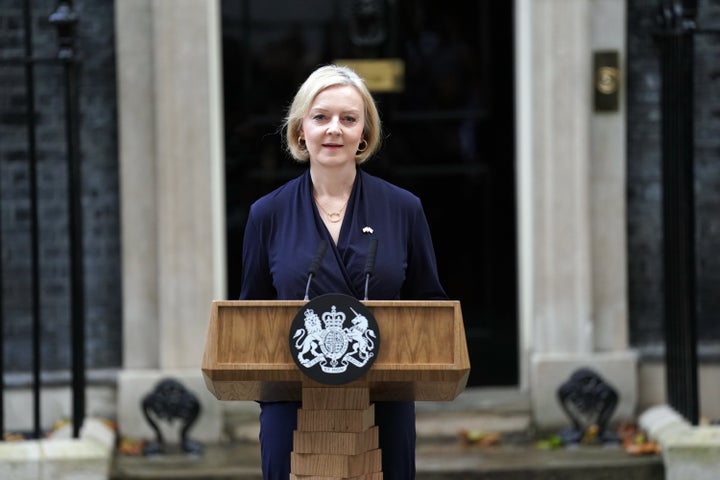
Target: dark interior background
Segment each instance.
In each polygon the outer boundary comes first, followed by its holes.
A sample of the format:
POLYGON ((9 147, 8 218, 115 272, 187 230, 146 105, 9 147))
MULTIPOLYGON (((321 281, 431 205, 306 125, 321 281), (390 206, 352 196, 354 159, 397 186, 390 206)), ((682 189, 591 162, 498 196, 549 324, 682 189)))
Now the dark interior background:
POLYGON ((316 0, 299 2, 288 0, 226 0, 222 2, 229 277, 228 282, 230 299, 238 296, 242 239, 249 203, 302 171, 282 150, 278 129, 285 110, 301 82, 316 66, 339 59, 401 59, 405 66, 404 90, 398 93, 375 93, 386 134, 382 151, 362 167, 368 170, 421 196, 434 237, 441 278, 450 297, 461 301, 472 365, 469 386, 514 385, 518 380, 516 243, 515 222, 512 2, 478 1, 474 2, 417 0, 379 1, 316 0))

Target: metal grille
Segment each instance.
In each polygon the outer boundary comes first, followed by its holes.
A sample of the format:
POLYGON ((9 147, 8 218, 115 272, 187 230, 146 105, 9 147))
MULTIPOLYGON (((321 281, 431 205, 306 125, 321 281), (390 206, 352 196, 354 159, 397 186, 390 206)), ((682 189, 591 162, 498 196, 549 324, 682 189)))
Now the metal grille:
POLYGON ((670 404, 689 421, 697 425, 699 418, 697 340, 697 299, 696 280, 694 166, 694 43, 696 34, 716 34, 720 32, 699 29, 696 22, 697 2, 693 0, 680 1, 663 1, 660 7, 656 37, 660 53, 662 89, 662 150, 664 299, 665 313, 664 323, 667 396, 670 404))
MULTIPOLYGON (((35 56, 33 49, 33 8, 31 0, 23 0, 23 26, 24 30, 23 55, 16 58, 3 58, 0 62, 3 68, 18 68, 24 70, 27 141, 26 155, 29 181, 28 195, 30 224, 32 290, 31 294, 32 342, 32 370, 33 438, 42 437, 40 412, 41 382, 40 334, 41 326, 40 303, 39 243, 38 238, 40 227, 37 204, 37 178, 38 144, 35 119, 36 112, 35 67, 40 64, 58 66, 58 83, 63 83, 65 112, 64 122, 67 174, 68 229, 70 248, 70 260, 71 303, 72 373, 73 435, 77 437, 84 418, 85 408, 84 398, 85 392, 84 323, 85 325, 82 232, 82 211, 80 199, 80 183, 78 97, 78 73, 79 61, 76 57, 74 46, 75 38, 75 28, 78 18, 72 7, 72 1, 59 1, 56 8, 48 17, 48 22, 57 29, 58 48, 57 55, 51 58, 35 56)), ((0 341, 0 372, 4 382, 0 390, 0 432, 4 432, 4 408, 5 366, 3 362, 3 345, 0 341)), ((4 311, 0 307, 0 332, 4 333, 5 320, 4 311)), ((2 245, 2 231, 0 231, 0 245, 2 245)))

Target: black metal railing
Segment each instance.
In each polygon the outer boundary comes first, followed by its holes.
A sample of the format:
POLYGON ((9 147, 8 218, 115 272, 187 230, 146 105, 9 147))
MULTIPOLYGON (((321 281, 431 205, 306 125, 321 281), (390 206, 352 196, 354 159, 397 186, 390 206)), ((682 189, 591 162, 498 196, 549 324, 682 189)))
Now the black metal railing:
POLYGON ((659 46, 661 69, 662 149, 663 229, 664 322, 666 381, 668 403, 694 425, 698 425, 699 415, 697 336, 697 299, 696 282, 694 162, 694 42, 697 34, 716 34, 720 32, 699 29, 697 23, 697 0, 674 1, 661 1, 655 40, 659 46))
MULTIPOLYGON (((27 133, 27 152, 31 255, 30 259, 32 336, 32 434, 34 438, 42 437, 41 418, 41 338, 42 322, 40 311, 39 227, 37 181, 37 152, 35 86, 35 66, 39 64, 56 65, 62 69, 59 81, 64 82, 65 132, 65 142, 68 176, 68 225, 70 265, 70 289, 72 354, 71 367, 72 412, 73 434, 77 438, 85 415, 85 327, 81 187, 81 175, 79 151, 78 86, 78 68, 80 63, 74 48, 75 28, 78 19, 70 1, 59 1, 56 9, 48 17, 49 23, 57 28, 59 46, 57 56, 52 58, 36 57, 33 50, 33 6, 31 0, 23 0, 24 56, 20 58, 2 58, 0 64, 4 67, 15 67, 24 69, 25 87, 25 113, 27 133)), ((0 340, 0 376, 2 380, 0 387, 0 432, 5 432, 4 415, 5 367, 2 353, 4 349, 0 340)), ((6 317, 0 307, 0 333, 4 333, 6 317)), ((2 289, 0 289, 0 305, 2 305, 2 289)))

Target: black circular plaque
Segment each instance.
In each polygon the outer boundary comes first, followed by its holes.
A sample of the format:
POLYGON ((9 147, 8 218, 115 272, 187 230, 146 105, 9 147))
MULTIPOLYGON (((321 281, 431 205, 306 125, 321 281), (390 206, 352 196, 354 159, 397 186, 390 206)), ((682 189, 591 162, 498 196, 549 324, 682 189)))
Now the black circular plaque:
POLYGON ((342 294, 325 294, 315 298, 300 308, 291 325, 289 335, 289 347, 293 359, 303 373, 312 379, 323 384, 339 385, 351 382, 361 377, 373 364, 379 351, 380 341, 380 333, 376 320, 368 308, 355 298, 342 294))

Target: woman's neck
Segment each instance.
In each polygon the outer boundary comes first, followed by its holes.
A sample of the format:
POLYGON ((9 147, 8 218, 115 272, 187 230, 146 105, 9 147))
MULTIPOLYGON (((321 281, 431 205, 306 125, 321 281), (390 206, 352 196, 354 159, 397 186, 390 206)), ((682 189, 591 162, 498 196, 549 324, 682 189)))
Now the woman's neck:
POLYGON ((310 174, 315 194, 319 196, 339 197, 348 198, 353 186, 357 172, 354 164, 351 169, 342 168, 336 169, 329 169, 318 167, 310 167, 310 174))

